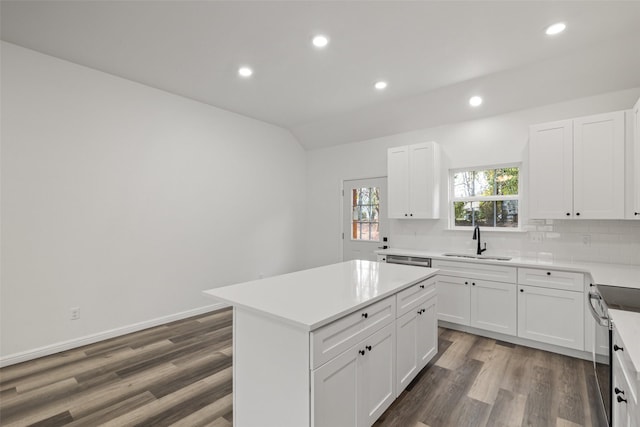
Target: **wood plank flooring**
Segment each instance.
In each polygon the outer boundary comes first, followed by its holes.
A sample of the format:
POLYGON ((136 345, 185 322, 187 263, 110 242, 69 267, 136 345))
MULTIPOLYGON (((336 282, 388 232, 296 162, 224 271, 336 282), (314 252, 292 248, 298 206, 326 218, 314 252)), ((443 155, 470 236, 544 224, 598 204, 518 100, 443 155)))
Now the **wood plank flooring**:
MULTIPOLYGON (((232 427, 232 311, 226 309, 131 334, 47 357, 0 369, 0 426, 175 426, 192 427, 205 426, 232 427)), ((595 382, 589 362, 440 328, 439 354, 409 386, 376 423, 375 427, 411 427, 590 426, 599 427, 595 382)), ((278 426, 278 421, 266 420, 263 427, 278 426)))

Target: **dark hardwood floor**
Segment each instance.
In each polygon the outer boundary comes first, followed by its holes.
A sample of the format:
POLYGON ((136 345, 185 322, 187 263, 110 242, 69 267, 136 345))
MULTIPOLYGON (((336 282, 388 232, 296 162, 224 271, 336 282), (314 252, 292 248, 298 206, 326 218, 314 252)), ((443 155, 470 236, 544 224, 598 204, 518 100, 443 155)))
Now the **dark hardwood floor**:
MULTIPOLYGON (((0 374, 0 426, 166 426, 171 425, 189 427, 207 426, 228 427, 232 425, 232 311, 225 309, 1 369, 0 374)), ((597 421, 595 381, 588 362, 446 329, 440 329, 439 354, 411 384, 377 422, 375 427, 508 426, 601 426, 597 421)), ((264 427, 277 425, 277 421, 265 420, 264 427)))

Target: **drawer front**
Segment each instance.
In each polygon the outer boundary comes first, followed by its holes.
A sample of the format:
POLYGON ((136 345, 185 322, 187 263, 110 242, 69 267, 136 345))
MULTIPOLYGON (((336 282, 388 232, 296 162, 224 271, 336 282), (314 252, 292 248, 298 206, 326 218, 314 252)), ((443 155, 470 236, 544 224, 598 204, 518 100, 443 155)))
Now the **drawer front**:
POLYGON ((581 273, 567 272, 554 270, 526 268, 518 268, 518 284, 564 290, 580 292, 584 292, 584 275, 581 273))
POLYGON ((311 333, 311 368, 315 369, 335 357, 371 334, 395 320, 396 299, 394 295, 376 303, 372 304, 333 322, 311 333))
POLYGON ((517 276, 517 269, 514 267, 486 264, 443 260, 433 260, 433 268, 441 269, 439 274, 451 276, 464 277, 477 279, 511 283, 515 283, 517 276))
POLYGON ((611 362, 615 364, 617 363, 621 370, 629 389, 626 395, 632 399, 633 403, 637 404, 638 400, 638 382, 633 374, 634 370, 632 362, 630 358, 628 350, 618 334, 614 326, 613 339, 613 345, 612 352, 613 356, 616 360, 611 362))
POLYGON ((400 317, 413 309, 423 301, 423 297, 429 295, 435 295, 436 291, 436 279, 434 277, 428 279, 401 291, 396 296, 396 313, 397 317, 400 317))

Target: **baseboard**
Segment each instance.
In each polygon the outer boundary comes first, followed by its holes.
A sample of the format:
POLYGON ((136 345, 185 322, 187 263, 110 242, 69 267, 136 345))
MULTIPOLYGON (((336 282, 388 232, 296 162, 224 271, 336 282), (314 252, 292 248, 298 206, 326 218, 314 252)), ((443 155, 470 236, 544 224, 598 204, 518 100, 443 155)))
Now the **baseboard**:
POLYGON ((223 302, 202 307, 129 325, 89 335, 74 339, 53 344, 22 352, 0 357, 0 368, 31 360, 91 344, 108 339, 113 338, 152 327, 164 324, 227 307, 229 306, 223 302))
POLYGON ((439 320, 438 322, 439 326, 468 333, 515 344, 555 353, 586 360, 592 360, 592 353, 585 351, 572 349, 550 344, 535 341, 528 339, 480 329, 464 325, 455 324, 447 321, 439 320))

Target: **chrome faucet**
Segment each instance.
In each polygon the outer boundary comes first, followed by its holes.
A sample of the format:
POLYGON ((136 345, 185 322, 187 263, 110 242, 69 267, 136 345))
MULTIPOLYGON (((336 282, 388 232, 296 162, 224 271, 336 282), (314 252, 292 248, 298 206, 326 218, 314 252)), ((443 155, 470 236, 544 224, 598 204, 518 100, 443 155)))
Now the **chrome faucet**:
POLYGON ((473 240, 477 240, 477 255, 481 255, 482 253, 483 252, 487 250, 486 245, 486 241, 484 244, 484 248, 481 248, 481 239, 480 230, 479 226, 476 225, 474 229, 473 236, 473 240))

